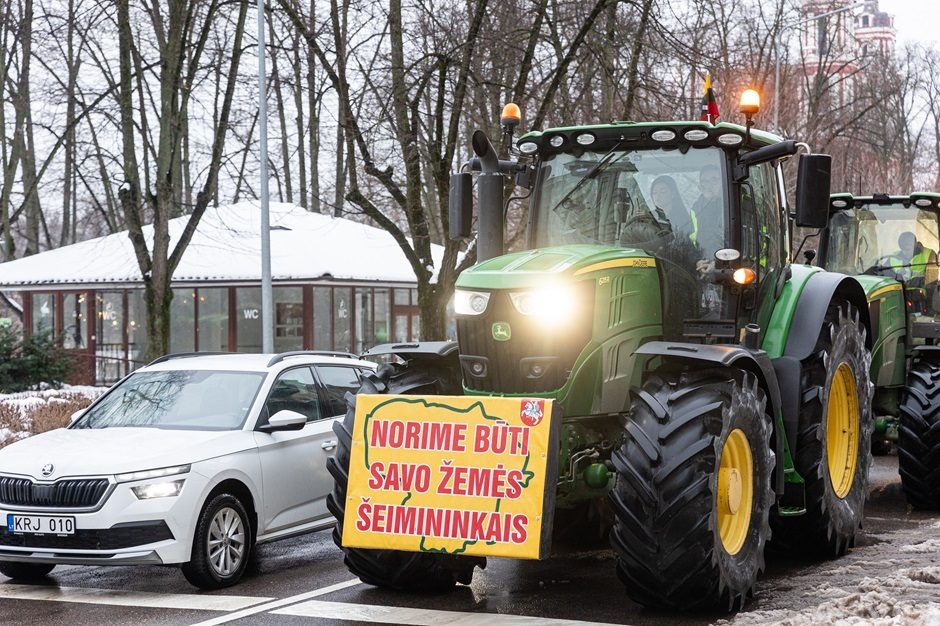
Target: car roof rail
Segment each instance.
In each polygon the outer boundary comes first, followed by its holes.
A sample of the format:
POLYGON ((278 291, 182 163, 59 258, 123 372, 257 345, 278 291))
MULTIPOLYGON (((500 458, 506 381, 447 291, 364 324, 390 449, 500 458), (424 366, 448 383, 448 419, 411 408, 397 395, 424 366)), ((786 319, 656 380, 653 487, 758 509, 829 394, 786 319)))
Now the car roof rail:
POLYGON ((230 352, 210 351, 206 352, 184 352, 168 354, 160 357, 147 364, 147 367, 160 363, 179 358, 184 358, 197 356, 226 355, 234 354, 230 352))
POLYGON ((308 356, 312 355, 337 357, 353 359, 359 359, 358 355, 348 352, 340 351, 318 350, 300 350, 298 351, 291 351, 280 353, 272 357, 266 366, 270 367, 288 358, 298 356, 308 356))

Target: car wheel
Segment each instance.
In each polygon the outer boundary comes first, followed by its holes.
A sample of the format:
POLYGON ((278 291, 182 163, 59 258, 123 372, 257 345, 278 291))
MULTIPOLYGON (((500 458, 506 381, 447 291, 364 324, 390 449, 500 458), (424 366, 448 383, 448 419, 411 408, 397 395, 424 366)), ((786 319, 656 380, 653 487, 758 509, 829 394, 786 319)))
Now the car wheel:
POLYGON ((227 492, 212 497, 203 508, 196 526, 191 560, 182 566, 183 574, 190 583, 198 588, 207 590, 224 588, 237 583, 244 571, 248 562, 252 544, 251 532, 247 512, 239 499, 227 492))
POLYGON ((33 581, 42 579, 48 575, 56 566, 55 564, 35 563, 0 562, 0 573, 9 578, 22 581, 33 581))

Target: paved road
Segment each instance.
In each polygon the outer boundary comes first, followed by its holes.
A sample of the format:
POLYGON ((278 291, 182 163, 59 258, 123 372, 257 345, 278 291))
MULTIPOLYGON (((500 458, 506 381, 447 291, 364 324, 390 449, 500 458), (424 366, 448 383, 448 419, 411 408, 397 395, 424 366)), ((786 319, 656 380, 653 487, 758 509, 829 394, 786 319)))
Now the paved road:
MULTIPOLYGON (((524 626, 550 624, 548 619, 637 625, 706 624, 722 619, 716 615, 674 615, 647 611, 627 599, 614 573, 614 560, 609 549, 564 548, 561 555, 540 563, 491 559, 486 571, 477 573, 473 585, 431 597, 386 592, 364 585, 350 575, 326 532, 261 547, 257 561, 242 583, 232 589, 200 594, 187 584, 177 569, 166 567, 59 567, 44 587, 0 582, 0 623, 74 626, 88 624, 233 624, 394 623, 474 626, 499 622, 524 626)), ((791 623, 821 623, 846 615, 890 618, 904 617, 901 623, 940 623, 940 611, 931 617, 923 609, 940 600, 940 517, 908 510, 899 489, 895 457, 877 457, 871 476, 873 496, 867 507, 867 522, 855 549, 844 559, 819 563, 771 557, 753 602, 731 622, 763 624, 789 619, 791 623)))

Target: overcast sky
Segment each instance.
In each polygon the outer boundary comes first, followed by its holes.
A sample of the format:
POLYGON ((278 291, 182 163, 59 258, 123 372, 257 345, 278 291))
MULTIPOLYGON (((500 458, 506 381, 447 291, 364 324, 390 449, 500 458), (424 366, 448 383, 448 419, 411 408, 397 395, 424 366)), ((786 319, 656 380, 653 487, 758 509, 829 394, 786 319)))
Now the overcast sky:
POLYGON ((936 43, 940 42, 940 32, 937 27, 940 22, 940 3, 936 0, 880 0, 879 9, 895 16, 895 26, 898 32, 899 43, 910 41, 918 41, 926 43, 932 42, 936 43))

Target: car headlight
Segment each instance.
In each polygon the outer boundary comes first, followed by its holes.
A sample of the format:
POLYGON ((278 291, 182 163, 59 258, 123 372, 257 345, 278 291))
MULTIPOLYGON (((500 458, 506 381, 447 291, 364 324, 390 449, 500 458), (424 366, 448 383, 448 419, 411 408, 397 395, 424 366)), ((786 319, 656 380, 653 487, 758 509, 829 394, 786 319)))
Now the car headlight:
POLYGON ((186 479, 180 479, 178 480, 154 483, 135 486, 131 488, 136 497, 140 500, 167 497, 174 497, 179 495, 186 479))
POLYGON ((470 291, 456 288, 455 293, 454 308, 455 314, 462 315, 479 315, 485 312, 490 296, 489 292, 470 291))
POLYGON ((114 477, 118 483, 129 482, 157 478, 179 474, 188 473, 191 468, 190 464, 126 473, 118 474, 114 477))
POLYGON ((569 286, 560 284, 547 286, 528 291, 510 293, 510 298, 515 308, 520 314, 534 318, 541 323, 550 327, 557 327, 571 320, 578 306, 576 293, 569 286))

